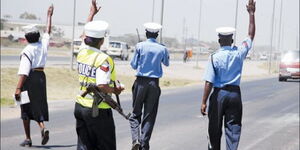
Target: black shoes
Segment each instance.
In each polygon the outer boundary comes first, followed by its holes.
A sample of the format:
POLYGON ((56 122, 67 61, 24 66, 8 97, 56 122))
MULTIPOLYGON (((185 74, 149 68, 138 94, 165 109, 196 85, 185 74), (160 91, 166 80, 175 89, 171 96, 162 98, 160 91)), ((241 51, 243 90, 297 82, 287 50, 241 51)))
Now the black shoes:
POLYGON ((44 128, 41 132, 42 138, 42 140, 41 144, 43 145, 47 144, 47 143, 49 139, 49 130, 45 129, 44 128))
POLYGON ((139 150, 140 149, 140 145, 139 141, 135 140, 134 142, 133 140, 132 149, 130 150, 139 150))
POLYGON ((32 145, 32 141, 29 139, 27 139, 23 141, 20 145, 20 146, 25 147, 26 146, 31 147, 32 145))

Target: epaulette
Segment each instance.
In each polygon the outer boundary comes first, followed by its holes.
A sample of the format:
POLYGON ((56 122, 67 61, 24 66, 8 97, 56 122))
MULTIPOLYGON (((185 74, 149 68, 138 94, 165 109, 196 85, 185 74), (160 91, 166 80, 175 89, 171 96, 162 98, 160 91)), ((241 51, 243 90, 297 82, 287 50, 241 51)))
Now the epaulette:
POLYGON ((161 45, 165 47, 166 47, 164 44, 160 43, 159 44, 161 45))

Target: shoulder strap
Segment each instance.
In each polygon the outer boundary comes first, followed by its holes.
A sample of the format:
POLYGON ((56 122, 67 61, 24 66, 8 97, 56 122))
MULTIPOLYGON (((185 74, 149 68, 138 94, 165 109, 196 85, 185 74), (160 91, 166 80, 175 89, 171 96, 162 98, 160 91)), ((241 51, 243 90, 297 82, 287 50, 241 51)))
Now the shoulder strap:
POLYGON ((23 53, 22 53, 20 57, 20 60, 23 54, 29 61, 32 66, 32 62, 27 54, 23 53))

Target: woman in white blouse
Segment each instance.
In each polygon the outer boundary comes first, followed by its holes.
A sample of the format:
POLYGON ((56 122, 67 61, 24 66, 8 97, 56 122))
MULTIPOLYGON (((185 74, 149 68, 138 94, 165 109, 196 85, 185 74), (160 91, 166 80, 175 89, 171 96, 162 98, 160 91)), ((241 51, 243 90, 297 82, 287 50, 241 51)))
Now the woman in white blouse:
POLYGON ((27 93, 30 101, 29 103, 23 104, 21 102, 21 118, 23 122, 26 138, 19 146, 27 146, 31 147, 32 143, 30 135, 30 120, 35 120, 38 124, 41 129, 42 140, 41 144, 44 145, 48 142, 49 138, 49 130, 45 129, 44 121, 49 121, 46 88, 46 79, 45 75, 43 71, 45 66, 50 37, 49 35, 51 32, 52 16, 54 7, 51 5, 48 10, 47 15, 47 29, 40 41, 40 33, 35 25, 24 26, 25 33, 25 37, 29 44, 25 47, 21 53, 20 59, 21 57, 20 65, 18 73, 19 77, 15 94, 15 99, 20 102, 22 93, 27 93))

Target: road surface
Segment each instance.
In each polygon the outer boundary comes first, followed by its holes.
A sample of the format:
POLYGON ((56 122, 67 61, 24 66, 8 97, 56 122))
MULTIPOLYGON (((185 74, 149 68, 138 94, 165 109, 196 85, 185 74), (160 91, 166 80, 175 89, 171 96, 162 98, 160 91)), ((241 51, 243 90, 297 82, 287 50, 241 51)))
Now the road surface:
MULTIPOLYGON (((244 150, 299 150, 299 82, 278 82, 276 78, 267 79, 248 82, 243 82, 241 86, 243 102, 243 121, 242 134, 239 149, 244 150)), ((200 101, 202 96, 203 88, 200 86, 191 86, 183 88, 163 90, 161 98, 157 120, 150 144, 152 150, 205 150, 207 146, 206 134, 207 126, 205 119, 200 114, 200 101)), ((76 149, 76 143, 75 120, 73 116, 74 101, 49 101, 50 117, 50 122, 46 124, 50 131, 50 142, 45 146, 40 146, 40 133, 36 123, 32 122, 31 126, 32 130, 33 149, 42 149, 71 150, 76 149)), ((24 139, 24 133, 20 119, 1 120, 1 150, 12 150, 29 149, 18 147, 19 143, 24 139)), ((114 112, 115 119, 118 150, 130 150, 131 146, 131 138, 130 134, 129 123, 114 112)), ((130 110, 131 103, 130 94, 120 96, 126 113, 130 110)), ((222 143, 223 150, 225 147, 225 141, 223 138, 222 143)), ((7 109, 19 109, 17 108, 4 108, 7 109)))

